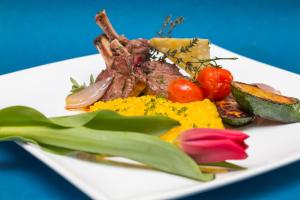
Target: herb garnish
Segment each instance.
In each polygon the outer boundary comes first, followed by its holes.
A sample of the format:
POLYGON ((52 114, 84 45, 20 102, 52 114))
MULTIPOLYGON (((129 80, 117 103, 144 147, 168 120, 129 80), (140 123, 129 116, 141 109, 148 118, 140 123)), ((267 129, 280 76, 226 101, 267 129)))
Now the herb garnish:
POLYGON ((175 64, 184 63, 183 59, 182 58, 176 57, 176 54, 191 52, 191 48, 195 47, 199 40, 198 38, 193 38, 188 45, 184 46, 182 46, 179 50, 179 51, 176 49, 172 50, 168 50, 160 59, 160 61, 165 61, 167 57, 171 57, 171 58, 175 59, 175 64))
MULTIPOLYGON (((224 58, 218 57, 206 59, 200 59, 196 57, 193 57, 194 61, 187 62, 183 60, 183 58, 177 56, 180 55, 178 54, 191 52, 191 49, 196 46, 199 40, 198 38, 193 38, 188 45, 184 46, 183 46, 179 49, 172 49, 174 50, 169 49, 166 53, 163 53, 152 47, 150 49, 150 59, 153 60, 157 61, 166 62, 166 58, 171 58, 174 62, 174 64, 181 64, 181 65, 185 71, 192 72, 192 78, 195 79, 200 70, 206 66, 210 65, 213 66, 217 67, 219 66, 216 61, 219 60, 235 60, 239 58, 234 57, 224 58)), ((176 26, 181 25, 184 21, 184 17, 181 16, 174 19, 173 21, 171 16, 167 16, 165 19, 159 32, 157 32, 157 36, 165 38, 171 38, 172 36, 172 32, 176 26)))
POLYGON ((171 58, 174 60, 174 64, 178 65, 179 63, 184 64, 182 66, 185 71, 189 71, 193 73, 193 77, 191 78, 195 79, 200 70, 204 68, 206 66, 211 65, 216 67, 219 66, 216 61, 219 60, 235 60, 239 58, 235 57, 229 57, 227 58, 217 57, 205 59, 200 59, 196 57, 193 57, 194 61, 186 62, 180 57, 177 56, 178 54, 190 52, 192 48, 196 45, 199 40, 200 39, 194 38, 193 38, 187 46, 184 46, 179 49, 179 51, 176 49, 172 50, 168 50, 166 53, 162 53, 155 49, 155 48, 151 47, 150 52, 150 59, 158 61, 165 62, 167 58, 171 58))
POLYGON ((182 63, 186 64, 183 67, 184 70, 189 71, 193 73, 193 77, 191 78, 195 79, 198 73, 205 67, 210 65, 211 66, 216 67, 220 67, 220 65, 218 65, 216 61, 219 60, 234 60, 239 59, 235 57, 231 57, 225 58, 217 57, 206 59, 201 59, 194 57, 195 61, 189 62, 185 62, 180 58, 173 57, 175 60, 176 58, 175 64, 182 63), (197 64, 198 65, 193 65, 193 64, 197 64))
POLYGON ((180 115, 188 110, 189 109, 185 106, 181 108, 177 111, 177 115, 180 115))
POLYGON ((151 47, 150 50, 150 59, 155 60, 161 61, 162 62, 166 62, 166 58, 169 57, 176 59, 175 64, 183 63, 184 61, 180 58, 176 57, 176 54, 191 52, 191 48, 193 48, 198 43, 199 39, 197 38, 193 38, 187 46, 185 46, 181 47, 179 51, 177 49, 171 50, 169 50, 165 53, 164 54, 155 49, 156 48, 151 47))
POLYGON ((174 19, 173 21, 171 16, 167 16, 164 21, 161 29, 158 33, 157 31, 157 36, 161 37, 165 37, 169 38, 172 37, 172 33, 175 27, 182 24, 184 21, 184 17, 182 16, 180 16, 174 19), (168 30, 165 29, 169 28, 168 29, 168 30))
MULTIPOLYGON (((73 94, 87 87, 87 85, 84 81, 84 83, 80 85, 73 77, 70 77, 70 80, 72 84, 72 88, 70 92, 72 94, 73 94)), ((90 76, 89 85, 91 85, 95 83, 95 80, 93 75, 91 74, 90 76)))

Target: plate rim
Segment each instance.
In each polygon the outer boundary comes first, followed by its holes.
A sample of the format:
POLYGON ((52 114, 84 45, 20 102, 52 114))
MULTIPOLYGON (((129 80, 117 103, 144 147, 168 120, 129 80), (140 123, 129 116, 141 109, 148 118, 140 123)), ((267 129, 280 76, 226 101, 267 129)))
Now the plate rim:
MULTIPOLYGON (((270 171, 287 165, 300 160, 300 154, 293 154, 280 160, 275 163, 269 163, 259 167, 252 169, 248 169, 248 172, 239 175, 232 178, 219 181, 217 183, 211 182, 206 183, 206 185, 196 185, 185 188, 178 190, 162 192, 158 194, 154 194, 138 199, 142 199, 149 200, 147 199, 168 198, 178 198, 192 195, 201 193, 210 190, 241 181, 270 171)), ((40 160, 63 177, 72 184, 88 196, 94 199, 109 199, 105 194, 105 192, 101 192, 100 190, 96 190, 87 183, 79 179, 75 174, 70 172, 61 165, 53 160, 47 156, 46 152, 44 152, 33 145, 20 142, 15 142, 28 152, 40 160)), ((223 48, 216 45, 211 44, 211 48, 216 48, 239 57, 261 65, 261 64, 273 69, 279 70, 290 75, 300 77, 300 75, 296 73, 268 64, 258 61, 223 48)), ((7 76, 12 76, 16 73, 24 72, 38 69, 50 65, 56 65, 62 62, 67 62, 72 60, 81 59, 88 59, 88 57, 92 57, 100 54, 92 54, 90 55, 82 56, 36 66, 0 75, 0 78, 7 76)))
MULTIPOLYGON (((187 188, 177 191, 173 191, 163 192, 158 194, 154 194, 150 196, 139 198, 138 199, 146 200, 159 199, 163 198, 165 199, 176 198, 180 198, 197 194, 218 188, 224 186, 239 182, 249 178, 253 178, 260 175, 285 166, 300 160, 300 155, 293 154, 293 155, 287 157, 276 162, 276 164, 270 163, 264 165, 251 170, 247 168, 248 172, 232 178, 228 179, 222 180, 216 183, 210 182, 204 183, 207 185, 199 185, 191 186, 187 188)), ((47 156, 46 152, 44 152, 33 144, 29 144, 21 142, 15 142, 25 150, 40 160, 48 166, 81 191, 93 199, 108 200, 106 199, 110 199, 102 193, 95 190, 87 184, 76 177, 73 173, 69 173, 65 168, 54 161, 47 156)), ((137 198, 131 198, 133 200, 137 198)))

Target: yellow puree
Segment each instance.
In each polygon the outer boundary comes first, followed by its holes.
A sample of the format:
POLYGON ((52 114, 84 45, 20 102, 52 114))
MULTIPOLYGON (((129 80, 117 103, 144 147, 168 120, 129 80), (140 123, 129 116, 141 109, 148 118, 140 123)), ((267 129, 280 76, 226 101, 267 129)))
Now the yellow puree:
POLYGON ((169 142, 173 142, 182 131, 192 128, 200 127, 203 128, 224 128, 222 121, 219 115, 215 106, 211 101, 207 99, 200 101, 189 103, 174 103, 163 98, 159 98, 154 96, 142 96, 140 97, 132 97, 121 99, 121 98, 105 102, 101 101, 97 102, 90 107, 90 111, 94 111, 102 109, 111 110, 115 111, 123 115, 127 116, 150 115, 162 115, 167 116, 180 122, 181 125, 173 128, 161 136, 162 139, 169 142))

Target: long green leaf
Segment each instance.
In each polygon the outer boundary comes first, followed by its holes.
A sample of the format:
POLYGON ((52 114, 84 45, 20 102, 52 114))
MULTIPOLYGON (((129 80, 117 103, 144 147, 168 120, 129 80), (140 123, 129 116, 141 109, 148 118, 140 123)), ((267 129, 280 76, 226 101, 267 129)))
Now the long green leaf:
POLYGON ((224 161, 222 162, 211 163, 205 164, 201 164, 207 166, 212 166, 221 167, 233 170, 243 170, 248 169, 242 166, 240 166, 236 164, 224 161))
POLYGON ((176 121, 167 117, 161 116, 144 116, 128 117, 120 115, 115 112, 106 110, 84 113, 78 114, 76 115, 48 118, 38 111, 32 108, 21 106, 13 106, 0 110, 0 126, 37 126, 44 125, 42 126, 66 127, 79 127, 83 126, 88 127, 94 129, 103 130, 124 131, 128 131, 145 133, 157 135, 161 134, 173 127, 180 124, 176 121))
POLYGON ((66 149, 66 148, 59 147, 48 145, 42 144, 38 144, 44 151, 48 151, 47 152, 56 154, 61 155, 70 155, 78 152, 78 151, 70 149, 66 149))
POLYGON ((34 109, 28 107, 20 106, 11 106, 13 107, 8 107, 0 110, 0 126, 24 126, 43 125, 47 125, 49 126, 54 125, 48 118, 38 111, 34 109))
POLYGON ((85 113, 69 116, 50 118, 50 120, 57 124, 64 126, 71 127, 76 127, 83 126, 94 129, 102 130, 123 131, 127 131, 147 133, 155 135, 159 135, 165 132, 171 128, 180 125, 178 121, 169 118, 164 116, 123 116, 115 112, 107 110, 97 111, 93 112, 85 113))
POLYGON ((36 143, 43 145, 48 145, 67 149, 71 149, 91 153, 97 153, 125 157, 140 162, 149 166, 166 172, 183 176, 197 180, 206 181, 212 180, 215 176, 212 174, 202 174, 196 163, 176 146, 161 140, 157 137, 149 135, 132 132, 108 131, 109 130, 102 131, 84 127, 66 128, 57 128, 42 126, 7 126, 9 127, 2 126, 0 129, 0 136, 3 140, 24 139, 27 141, 33 141, 36 143))

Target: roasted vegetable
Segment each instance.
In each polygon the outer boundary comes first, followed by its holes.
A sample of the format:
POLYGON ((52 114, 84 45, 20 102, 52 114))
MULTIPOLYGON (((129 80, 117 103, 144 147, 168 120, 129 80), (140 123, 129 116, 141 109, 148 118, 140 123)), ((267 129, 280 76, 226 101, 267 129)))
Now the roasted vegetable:
POLYGON ((168 99, 172 101, 172 102, 187 103, 193 102, 195 101, 199 101, 203 100, 203 94, 201 89, 194 83, 184 78, 179 78, 174 80, 169 84, 168 89, 168 99))
POLYGON ((233 82, 231 86, 231 90, 234 97, 241 107, 243 109, 254 114, 267 119, 283 122, 289 123, 290 122, 300 122, 300 101, 296 98, 283 96, 278 94, 273 93, 269 91, 264 90, 256 86, 244 83, 238 82, 233 82))
POLYGON ((205 97, 211 100, 221 100, 223 99, 230 94, 230 85, 233 80, 233 76, 232 76, 231 72, 223 68, 214 66, 209 66, 211 67, 207 67, 200 71, 200 72, 197 77, 197 80, 200 84, 201 88, 203 91, 205 97))
POLYGON ((224 123, 233 126, 240 126, 245 125, 249 123, 254 120, 254 115, 247 112, 243 111, 239 105, 233 97, 232 94, 230 94, 224 99, 220 101, 215 102, 217 109, 221 118, 224 123))

